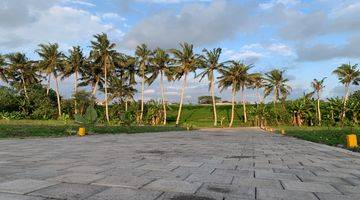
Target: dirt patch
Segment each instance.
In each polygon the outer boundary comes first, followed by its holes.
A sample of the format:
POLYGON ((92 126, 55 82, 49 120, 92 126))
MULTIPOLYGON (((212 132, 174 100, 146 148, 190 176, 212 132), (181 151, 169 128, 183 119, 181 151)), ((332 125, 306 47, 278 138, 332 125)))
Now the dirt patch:
POLYGON ((254 156, 243 156, 233 155, 231 156, 227 156, 224 158, 229 158, 242 159, 250 158, 254 158, 254 156))
POLYGON ((207 197, 198 196, 190 195, 181 195, 179 196, 175 196, 170 199, 173 200, 215 200, 215 199, 207 197))
POLYGON ((231 190, 230 189, 221 187, 209 186, 207 189, 211 191, 217 192, 220 193, 229 193, 231 190))

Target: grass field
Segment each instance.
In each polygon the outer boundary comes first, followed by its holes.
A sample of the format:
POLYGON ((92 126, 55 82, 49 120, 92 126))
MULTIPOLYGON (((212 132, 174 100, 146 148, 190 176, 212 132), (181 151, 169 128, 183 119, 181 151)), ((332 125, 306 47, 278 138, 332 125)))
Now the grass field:
MULTIPOLYGON (((195 127, 213 127, 213 111, 211 105, 187 105, 183 107, 182 112, 180 123, 183 124, 190 124, 195 127)), ((230 121, 231 111, 231 105, 217 105, 218 125, 220 126, 221 119, 223 122, 223 126, 228 126, 230 121)), ((235 109, 234 127, 239 126, 251 126, 248 124, 244 124, 242 116, 243 109, 242 111, 242 105, 237 105, 235 109)), ((170 106, 170 110, 168 112, 168 120, 169 124, 175 124, 178 108, 177 106, 170 106)))
MULTIPOLYGON (((318 143, 326 144, 332 146, 337 146, 346 147, 346 135, 351 134, 356 134, 359 140, 360 138, 360 128, 358 127, 304 127, 282 126, 278 127, 273 127, 277 130, 278 134, 282 128, 283 129, 285 130, 287 136, 290 136, 310 141, 318 143)), ((359 149, 354 149, 358 151, 360 150, 359 148, 358 148, 359 149)))
MULTIPOLYGON (((77 130, 79 126, 72 121, 66 123, 63 121, 50 120, 46 121, 36 120, 0 120, 0 138, 15 138, 38 137, 61 137, 66 136, 75 135, 77 130)), ((168 126, 94 126, 90 131, 97 134, 114 134, 125 133, 129 134, 134 133, 154 132, 175 131, 180 131, 186 129, 182 127, 168 126)))

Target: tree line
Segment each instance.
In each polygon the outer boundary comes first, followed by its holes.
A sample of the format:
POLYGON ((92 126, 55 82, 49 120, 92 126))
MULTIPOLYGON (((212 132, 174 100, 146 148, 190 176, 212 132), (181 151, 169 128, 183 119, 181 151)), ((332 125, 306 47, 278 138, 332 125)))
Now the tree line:
MULTIPOLYGON (((185 92, 188 84, 189 75, 194 74, 201 82, 205 77, 209 82, 209 90, 212 101, 213 125, 217 127, 218 121, 215 88, 216 83, 221 91, 231 88, 231 110, 229 126, 233 126, 234 121, 237 95, 241 93, 242 114, 244 123, 248 122, 247 100, 245 90, 250 89, 255 91, 257 97, 256 106, 257 120, 262 126, 265 122, 265 100, 271 93, 273 97, 272 102, 275 118, 277 124, 281 109, 286 110, 287 99, 292 89, 289 85, 289 79, 284 75, 285 71, 280 69, 274 69, 263 74, 250 72, 254 65, 245 63, 237 60, 221 61, 222 48, 204 49, 201 54, 195 53, 193 44, 181 43, 178 48, 164 50, 160 48, 152 49, 143 44, 136 47, 134 56, 127 55, 116 50, 116 45, 109 40, 107 34, 96 34, 91 42, 89 55, 85 55, 79 46, 72 47, 67 54, 60 51, 57 43, 40 44, 35 52, 39 55, 40 60, 31 60, 23 53, 18 52, 0 56, 0 77, 2 81, 10 85, 16 92, 24 96, 24 104, 30 104, 30 95, 35 86, 44 94, 43 98, 50 96, 52 91, 51 81, 55 81, 55 89, 57 116, 61 117, 63 113, 61 97, 59 92, 60 80, 74 75, 72 106, 72 114, 82 113, 87 102, 93 101, 99 89, 104 93, 104 113, 106 121, 110 122, 109 103, 117 100, 124 108, 116 112, 126 113, 130 104, 134 103, 136 77, 141 78, 141 96, 140 103, 135 105, 136 109, 136 120, 140 125, 143 121, 146 104, 144 100, 144 90, 147 85, 153 84, 155 80, 159 79, 161 98, 161 108, 156 106, 155 112, 159 113, 157 121, 161 120, 163 125, 167 124, 167 113, 166 88, 163 81, 183 81, 180 93, 180 97, 176 120, 176 126, 180 123, 185 92), (86 92, 77 88, 83 86, 90 86, 92 91, 86 92), (45 80, 47 80, 46 89, 40 84, 45 80)), ((333 71, 345 88, 345 93, 341 103, 340 121, 343 121, 346 117, 351 85, 360 85, 360 72, 357 64, 344 63, 333 71)), ((325 77, 320 79, 314 79, 311 85, 313 92, 304 95, 301 99, 313 98, 316 102, 316 121, 320 126, 322 122, 321 101, 321 93, 325 85, 325 77)), ((301 124, 304 117, 304 111, 293 109, 291 118, 294 124, 301 124)), ((45 102, 39 102, 40 106, 45 102)))

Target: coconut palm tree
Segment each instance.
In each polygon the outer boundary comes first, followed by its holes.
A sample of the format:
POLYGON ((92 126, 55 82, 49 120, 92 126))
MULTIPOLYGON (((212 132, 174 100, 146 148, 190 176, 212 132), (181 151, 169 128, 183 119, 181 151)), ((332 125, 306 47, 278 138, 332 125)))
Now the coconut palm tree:
POLYGON ((214 126, 217 126, 217 113, 216 108, 215 91, 214 72, 217 72, 224 67, 225 62, 219 62, 220 57, 222 50, 221 48, 215 48, 212 50, 202 49, 205 54, 204 56, 201 56, 202 66, 200 67, 204 70, 197 76, 201 77, 200 81, 206 76, 208 79, 210 83, 209 84, 209 88, 212 99, 213 108, 214 122, 214 126))
POLYGON ((3 82, 7 82, 7 78, 6 76, 7 72, 6 67, 7 63, 6 62, 5 56, 4 56, 0 54, 0 80, 5 81, 3 82))
POLYGON ((192 44, 185 43, 181 43, 180 46, 181 50, 175 49, 171 49, 170 51, 173 55, 175 60, 174 61, 174 67, 175 79, 179 80, 184 76, 184 80, 180 95, 180 101, 177 118, 176 121, 176 125, 178 125, 180 121, 181 113, 183 102, 185 90, 186 89, 188 80, 187 81, 188 75, 189 73, 193 72, 199 67, 201 62, 200 61, 199 55, 194 53, 192 44))
POLYGON ((333 71, 333 74, 337 75, 339 80, 345 87, 345 95, 343 100, 343 104, 342 121, 345 117, 346 113, 346 106, 350 92, 350 84, 359 85, 360 81, 360 72, 357 64, 353 65, 352 66, 349 62, 348 64, 343 64, 333 71))
POLYGON ((34 64, 35 63, 31 61, 22 53, 14 53, 12 54, 8 54, 7 57, 9 61, 8 68, 8 75, 9 73, 8 79, 11 85, 20 90, 22 89, 26 98, 29 99, 27 87, 38 83, 41 76, 37 74, 37 69, 34 64))
POLYGON ((84 67, 82 75, 79 79, 82 81, 77 85, 83 87, 91 85, 91 92, 94 97, 95 97, 98 89, 98 87, 103 88, 103 81, 104 83, 103 74, 103 70, 101 65, 97 63, 96 64, 92 58, 88 58, 86 62, 86 67, 84 67))
POLYGON ((248 72, 253 66, 251 65, 246 65, 243 63, 239 61, 232 61, 232 64, 236 70, 237 74, 237 83, 239 84, 241 91, 242 101, 243 107, 244 123, 247 123, 247 116, 246 105, 245 88, 249 86, 253 75, 248 72))
POLYGON ((90 53, 90 57, 94 59, 95 63, 102 67, 104 76, 104 84, 105 100, 104 98, 105 106, 105 113, 107 122, 109 122, 108 98, 108 82, 107 84, 108 75, 111 71, 114 65, 113 60, 117 55, 117 53, 115 49, 115 43, 111 43, 108 38, 107 34, 103 33, 101 34, 94 35, 95 40, 91 41, 91 47, 92 49, 90 53))
MULTIPOLYGON (((81 49, 79 46, 74 46, 69 52, 70 56, 68 57, 67 58, 66 67, 64 73, 63 78, 68 77, 74 74, 74 92, 72 93, 76 94, 77 92, 79 75, 85 74, 84 73, 84 69, 86 65, 86 58, 85 58, 81 49)), ((74 113, 77 114, 77 101, 75 97, 74 100, 74 113)))
POLYGON ((235 111, 235 100, 237 91, 240 89, 240 85, 238 81, 238 76, 239 72, 237 71, 240 69, 236 68, 234 65, 230 67, 225 67, 219 70, 221 75, 218 77, 219 81, 218 80, 218 85, 221 90, 222 91, 227 88, 231 87, 232 95, 232 103, 231 116, 230 120, 229 127, 232 127, 233 126, 235 111))
MULTIPOLYGON (((279 99, 280 99, 280 94, 285 101, 286 96, 290 93, 291 89, 291 87, 286 83, 290 80, 284 77, 284 70, 275 69, 265 74, 264 81, 265 79, 264 91, 265 97, 269 95, 272 91, 273 92, 274 98, 274 112, 277 113, 276 110, 276 104, 279 99)), ((276 120, 278 123, 278 119, 276 115, 276 120)))
POLYGON ((151 74, 147 81, 150 86, 156 79, 160 74, 160 88, 162 96, 163 111, 163 115, 164 119, 163 120, 163 124, 166 125, 167 121, 167 116, 165 91, 164 80, 164 76, 166 76, 168 81, 172 81, 173 79, 173 72, 169 66, 169 64, 171 61, 171 59, 168 53, 167 53, 163 50, 159 48, 157 48, 153 53, 153 57, 150 59, 151 67, 149 71, 151 74))
POLYGON ((260 73, 254 73, 253 72, 252 77, 250 81, 250 88, 254 89, 256 90, 256 94, 258 99, 258 103, 262 103, 263 102, 263 98, 261 97, 260 92, 259 90, 264 87, 265 82, 264 81, 263 75, 260 73))
POLYGON ((318 124, 321 125, 321 118, 320 101, 321 91, 322 91, 324 87, 325 87, 324 82, 326 78, 327 77, 325 77, 320 80, 314 79, 311 84, 311 86, 312 86, 314 90, 313 93, 316 93, 317 97, 317 110, 318 124))
POLYGON ((145 78, 145 73, 148 67, 152 51, 144 44, 140 44, 142 45, 137 46, 135 52, 136 57, 137 55, 137 59, 139 70, 139 74, 141 78, 141 105, 140 122, 142 122, 144 109, 144 91, 146 76, 145 78))
POLYGON ((53 75, 54 79, 56 83, 56 92, 57 98, 58 112, 58 116, 60 117, 62 113, 61 112, 61 106, 59 90, 59 83, 58 77, 60 73, 64 70, 64 57, 63 52, 59 51, 59 47, 57 43, 53 44, 49 43, 50 44, 41 44, 39 45, 40 49, 36 50, 41 59, 39 63, 40 68, 47 74, 48 78, 48 86, 47 93, 49 92, 51 75, 53 75))

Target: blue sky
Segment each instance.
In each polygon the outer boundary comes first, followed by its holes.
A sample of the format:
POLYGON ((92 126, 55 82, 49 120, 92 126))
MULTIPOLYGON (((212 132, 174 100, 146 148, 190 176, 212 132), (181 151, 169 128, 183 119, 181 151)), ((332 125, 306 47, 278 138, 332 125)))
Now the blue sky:
MULTIPOLYGON (((0 0, 0 53, 5 54, 11 52, 20 51, 26 53, 30 58, 38 59, 34 51, 39 43, 58 42, 65 53, 72 45, 80 45, 86 53, 93 34, 104 32, 116 43, 119 51, 132 54, 135 46, 141 43, 147 43, 150 47, 175 48, 179 42, 189 42, 195 44, 200 54, 202 48, 212 48, 219 47, 223 48, 222 60, 239 59, 255 65, 253 71, 265 72, 275 68, 285 69, 293 90, 291 99, 310 91, 310 82, 315 78, 327 77, 323 98, 343 95, 343 89, 335 76, 330 73, 339 65, 346 62, 359 63, 360 53, 360 2, 356 0, 264 0, 260 1, 192 0, 0 0)), ((196 101, 197 96, 208 94, 206 81, 200 82, 193 79, 187 91, 187 101, 192 102, 196 101)), ((167 90, 170 101, 176 101, 178 97, 179 82, 169 84, 167 90)), ((73 78, 68 78, 61 86, 61 94, 67 97, 71 95, 72 84, 73 78)), ((146 89, 146 98, 159 98, 157 82, 146 89)), ((254 100, 255 96, 253 91, 247 90, 248 100, 254 100)), ((229 92, 226 91, 220 95, 225 99, 229 99, 229 92)), ((358 85, 353 90, 359 89, 358 85)))

